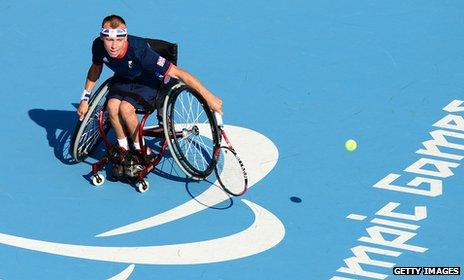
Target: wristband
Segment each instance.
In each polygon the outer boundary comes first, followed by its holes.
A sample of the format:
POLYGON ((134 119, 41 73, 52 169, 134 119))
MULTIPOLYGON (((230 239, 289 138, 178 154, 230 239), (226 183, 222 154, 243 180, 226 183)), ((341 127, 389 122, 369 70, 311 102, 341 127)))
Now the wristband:
POLYGON ((89 101, 91 93, 92 92, 90 92, 85 89, 84 89, 81 96, 81 101, 89 101))

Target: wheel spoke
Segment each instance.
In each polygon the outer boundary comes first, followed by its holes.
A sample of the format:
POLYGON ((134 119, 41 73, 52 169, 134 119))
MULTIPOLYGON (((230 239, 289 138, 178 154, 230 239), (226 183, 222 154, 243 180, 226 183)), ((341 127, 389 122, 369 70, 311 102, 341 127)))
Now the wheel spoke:
MULTIPOLYGON (((104 109, 104 105, 106 101, 105 95, 108 93, 107 88, 107 83, 104 83, 101 88, 97 90, 96 94, 90 102, 89 106, 89 110, 87 119, 76 128, 77 129, 75 137, 72 144, 73 150, 73 157, 78 161, 82 160, 98 145, 100 140, 102 139, 99 132, 99 118, 100 112, 104 109)), ((108 116, 107 114, 103 114, 103 128, 106 132, 109 127, 108 116)))
POLYGON ((179 137, 175 137, 167 143, 173 145, 173 155, 183 171, 191 176, 202 178, 208 175, 213 169, 213 157, 215 144, 218 140, 217 131, 209 121, 213 118, 212 113, 208 108, 205 100, 198 93, 190 91, 184 88, 181 92, 177 93, 177 96, 173 96, 173 101, 170 105, 169 110, 170 116, 170 126, 176 128, 175 132, 179 132, 178 128, 182 128, 183 136, 179 137), (209 130, 205 130, 207 126, 209 130))

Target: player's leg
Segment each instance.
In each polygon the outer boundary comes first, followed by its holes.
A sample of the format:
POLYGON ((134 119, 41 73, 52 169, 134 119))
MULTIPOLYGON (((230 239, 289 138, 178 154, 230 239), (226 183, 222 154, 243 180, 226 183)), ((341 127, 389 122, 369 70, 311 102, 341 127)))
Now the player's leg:
POLYGON ((121 139, 126 137, 119 113, 119 109, 121 105, 122 101, 118 99, 114 98, 112 98, 108 100, 107 107, 107 111, 108 111, 111 124, 115 132, 117 139, 121 139))
POLYGON ((127 138, 129 134, 127 133, 125 120, 124 119, 121 110, 127 110, 125 106, 123 106, 125 101, 123 100, 127 97, 121 94, 121 91, 128 91, 131 87, 131 83, 121 82, 116 82, 112 84, 110 90, 109 99, 107 106, 107 110, 109 113, 110 121, 115 132, 119 146, 127 151, 129 150, 128 140, 127 138))
MULTIPOLYGON (((132 84, 130 90, 133 93, 137 94, 139 100, 136 100, 132 97, 125 97, 119 108, 120 112, 120 115, 124 120, 127 131, 131 136, 133 140, 135 149, 141 151, 141 145, 144 145, 144 139, 139 139, 139 121, 137 117, 136 111, 147 111, 146 106, 154 104, 155 99, 157 92, 157 90, 153 88, 146 85, 136 84, 132 84), (142 101, 145 104, 141 104, 142 101)), ((150 153, 150 149, 148 149, 146 153, 150 153)))
POLYGON ((125 127, 132 138, 134 144, 139 142, 137 130, 139 123, 136 113, 136 109, 135 108, 132 104, 125 100, 120 103, 120 104, 118 108, 119 116, 123 119, 125 127))
POLYGON ((116 136, 118 144, 118 148, 113 151, 110 151, 114 157, 113 164, 111 168, 112 175, 114 179, 118 179, 122 177, 124 173, 124 167, 126 164, 127 159, 129 155, 129 148, 126 130, 125 129, 125 123, 121 116, 120 108, 123 101, 123 96, 119 94, 118 90, 123 89, 127 87, 127 83, 114 83, 110 89, 109 99, 107 103, 107 109, 110 121, 116 136))

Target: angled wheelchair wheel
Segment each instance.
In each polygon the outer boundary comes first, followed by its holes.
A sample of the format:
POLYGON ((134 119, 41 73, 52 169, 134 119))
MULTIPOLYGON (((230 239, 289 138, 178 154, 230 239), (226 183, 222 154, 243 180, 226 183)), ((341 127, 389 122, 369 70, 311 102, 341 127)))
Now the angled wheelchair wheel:
POLYGON ((219 144, 219 131, 213 114, 209 108, 205 100, 200 94, 181 83, 173 87, 168 95, 165 99, 163 110, 163 122, 165 138, 167 139, 168 146, 174 159, 184 173, 191 178, 199 180, 207 177, 213 171, 217 161, 219 144))
MULTIPOLYGON (((89 109, 83 120, 77 123, 71 142, 72 155, 75 160, 79 162, 85 159, 89 154, 93 152, 103 139, 102 138, 99 131, 99 113, 103 110, 106 103, 106 99, 108 92, 108 88, 111 78, 105 81, 96 91, 89 101, 89 109)), ((103 113, 103 127, 106 133, 110 129, 110 124, 107 111, 103 113)))

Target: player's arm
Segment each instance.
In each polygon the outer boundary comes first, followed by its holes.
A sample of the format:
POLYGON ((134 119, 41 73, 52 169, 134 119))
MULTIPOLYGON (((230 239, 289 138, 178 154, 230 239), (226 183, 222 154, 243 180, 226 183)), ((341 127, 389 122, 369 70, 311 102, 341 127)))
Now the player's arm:
POLYGON ((92 63, 88 71, 84 88, 84 90, 81 97, 81 101, 77 111, 78 116, 79 114, 79 119, 82 120, 88 110, 88 101, 90 97, 90 94, 96 82, 99 78, 102 72, 103 64, 97 65, 99 64, 92 63))
POLYGON ((167 75, 175 78, 180 80, 190 87, 197 91, 204 97, 212 111, 220 113, 221 115, 223 114, 222 109, 222 100, 218 97, 211 93, 206 87, 202 85, 200 81, 188 72, 178 67, 173 64, 171 64, 166 74, 167 75))
POLYGON ((100 65, 96 64, 93 63, 90 67, 88 72, 87 77, 85 84, 85 89, 90 92, 91 92, 96 82, 99 78, 102 72, 103 66, 103 64, 100 65))

